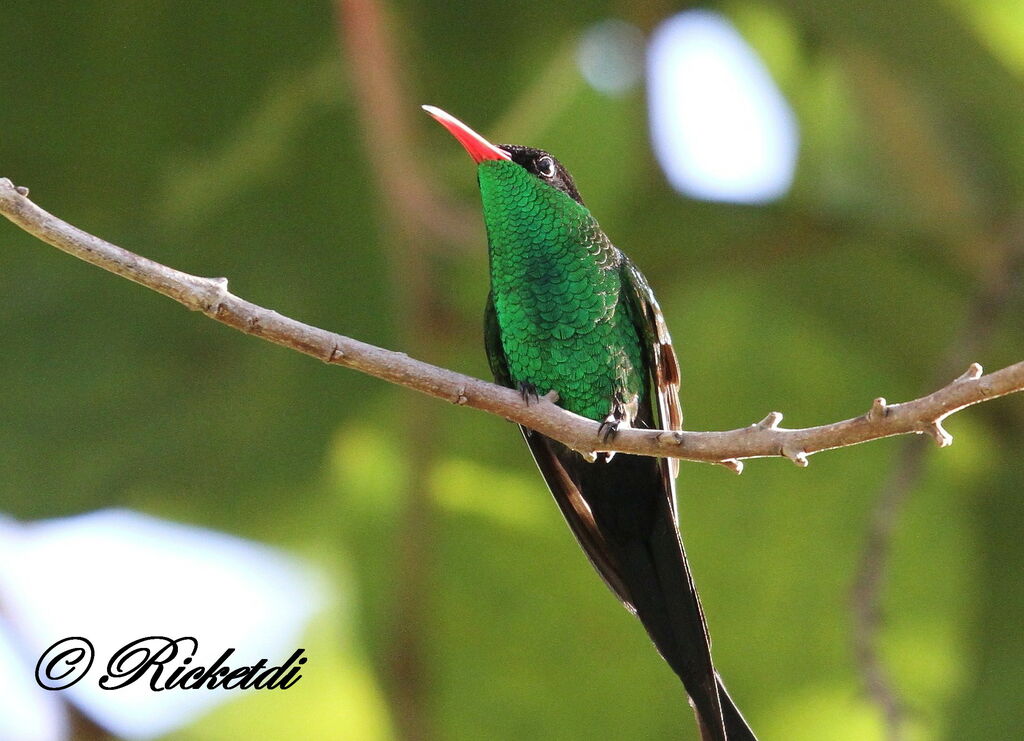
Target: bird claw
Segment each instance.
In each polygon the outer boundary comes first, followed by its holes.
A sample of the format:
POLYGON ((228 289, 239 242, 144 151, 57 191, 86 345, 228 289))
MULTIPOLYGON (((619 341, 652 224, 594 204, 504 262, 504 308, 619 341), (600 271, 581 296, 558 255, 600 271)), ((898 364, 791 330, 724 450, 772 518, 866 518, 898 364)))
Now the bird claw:
POLYGON ((602 443, 607 443, 616 436, 622 420, 611 414, 600 423, 598 433, 601 439, 602 443))
POLYGON ((517 388, 523 400, 528 405, 537 403, 541 398, 535 385, 529 382, 518 382, 517 388))
POLYGON ((606 443, 613 439, 621 427, 630 428, 630 418, 626 408, 621 401, 617 400, 612 405, 611 409, 606 417, 600 424, 598 433, 603 443, 606 443))
MULTIPOLYGON (((631 426, 626 410, 621 403, 616 402, 607 416, 600 424, 598 434, 602 443, 606 444, 615 437, 619 430, 623 427, 627 429, 631 426)), ((611 461, 616 452, 609 451, 597 453, 597 460, 600 462, 607 462, 611 461)))

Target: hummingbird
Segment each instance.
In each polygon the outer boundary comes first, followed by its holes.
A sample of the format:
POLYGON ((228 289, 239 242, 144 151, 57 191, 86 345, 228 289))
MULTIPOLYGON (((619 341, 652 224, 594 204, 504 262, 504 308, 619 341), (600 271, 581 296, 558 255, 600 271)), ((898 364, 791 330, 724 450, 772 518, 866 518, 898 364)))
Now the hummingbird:
MULTIPOLYGON (((679 367, 667 326, 649 283, 632 261, 610 241, 585 205, 569 172, 550 153, 523 145, 493 144, 439 107, 422 108, 450 132, 476 162, 489 250, 490 289, 484 311, 485 351, 496 383, 519 390, 528 404, 554 391, 560 407, 598 422, 605 442, 626 427, 682 430, 679 367)), ((642 623, 653 643, 682 683, 693 707, 702 741, 757 741, 755 736, 733 702, 713 666, 706 622, 679 533, 675 488, 679 460, 603 452, 587 457, 537 432, 521 426, 528 447, 570 529, 606 585, 642 623)))

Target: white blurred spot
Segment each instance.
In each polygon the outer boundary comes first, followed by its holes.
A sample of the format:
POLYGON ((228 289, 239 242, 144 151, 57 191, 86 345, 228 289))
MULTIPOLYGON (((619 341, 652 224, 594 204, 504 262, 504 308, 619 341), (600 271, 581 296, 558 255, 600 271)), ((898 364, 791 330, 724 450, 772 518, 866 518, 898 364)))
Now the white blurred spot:
MULTIPOLYGON (((267 667, 282 664, 300 644, 304 627, 325 602, 325 588, 308 567, 269 547, 217 532, 168 522, 125 510, 107 510, 79 516, 24 524, 0 519, 0 604, 30 668, 15 666, 21 686, 35 686, 33 674, 36 659, 59 638, 83 635, 95 645, 96 659, 88 675, 74 686, 51 694, 72 702, 88 716, 118 736, 137 739, 160 736, 188 723, 216 705, 239 696, 240 690, 151 690, 147 679, 118 690, 101 690, 97 683, 113 653, 133 640, 148 636, 195 637, 201 646, 191 666, 207 666, 228 648, 237 649, 227 662, 233 669, 267 658, 267 667)), ((0 650, 0 678, 13 670, 0 650)))
POLYGON ((577 52, 577 63, 583 77, 594 89, 609 95, 623 94, 635 86, 640 80, 643 68, 644 38, 642 30, 621 20, 604 20, 593 25, 582 35, 577 52))
POLYGON ((19 643, 4 620, 0 619, 0 741, 60 741, 67 738, 68 732, 66 715, 58 696, 39 687, 32 679, 35 661, 19 643))
POLYGON ((746 203, 761 203, 782 197, 792 184, 799 139, 795 117, 759 58, 727 20, 710 11, 692 10, 675 15, 656 29, 648 50, 649 103, 653 144, 657 158, 671 185, 682 194, 706 200, 746 203))

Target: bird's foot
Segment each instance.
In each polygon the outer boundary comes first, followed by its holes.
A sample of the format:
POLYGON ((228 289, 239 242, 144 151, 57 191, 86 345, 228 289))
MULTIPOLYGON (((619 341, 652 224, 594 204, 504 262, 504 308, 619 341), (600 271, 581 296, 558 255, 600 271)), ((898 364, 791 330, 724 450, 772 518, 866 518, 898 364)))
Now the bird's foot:
POLYGON ((606 443, 613 439, 620 429, 631 429, 631 423, 630 415, 627 409, 626 405, 616 400, 608 414, 601 423, 599 429, 599 434, 602 442, 606 443))
POLYGON ((528 405, 538 403, 541 397, 536 386, 532 383, 528 382, 519 382, 517 385, 517 389, 524 401, 528 405))
MULTIPOLYGON (((609 413, 601 423, 598 433, 602 443, 607 443, 614 438, 620 429, 627 429, 631 428, 629 416, 623 404, 616 402, 609 413)), ((609 462, 614 457, 615 452, 606 451, 597 453, 596 460, 600 462, 609 462)))
POLYGON ((623 422, 621 418, 615 416, 614 412, 608 415, 600 424, 598 434, 602 442, 606 443, 614 438, 623 422))

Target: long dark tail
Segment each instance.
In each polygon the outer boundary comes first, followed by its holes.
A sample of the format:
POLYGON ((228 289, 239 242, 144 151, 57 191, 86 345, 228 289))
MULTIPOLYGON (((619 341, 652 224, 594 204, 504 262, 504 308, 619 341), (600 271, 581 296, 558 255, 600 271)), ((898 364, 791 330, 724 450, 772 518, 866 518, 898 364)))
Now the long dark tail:
POLYGON ((728 693, 720 677, 716 675, 718 691, 723 713, 724 723, 729 741, 757 741, 756 737, 746 720, 728 693))
POLYGON ((664 462, 652 458, 618 454, 609 462, 589 463, 563 446, 535 433, 526 436, 531 450, 568 523, 593 564, 611 588, 638 617, 663 657, 681 680, 695 710, 703 741, 757 741, 755 736, 729 696, 714 669, 703 614, 674 520, 671 482, 664 462))

